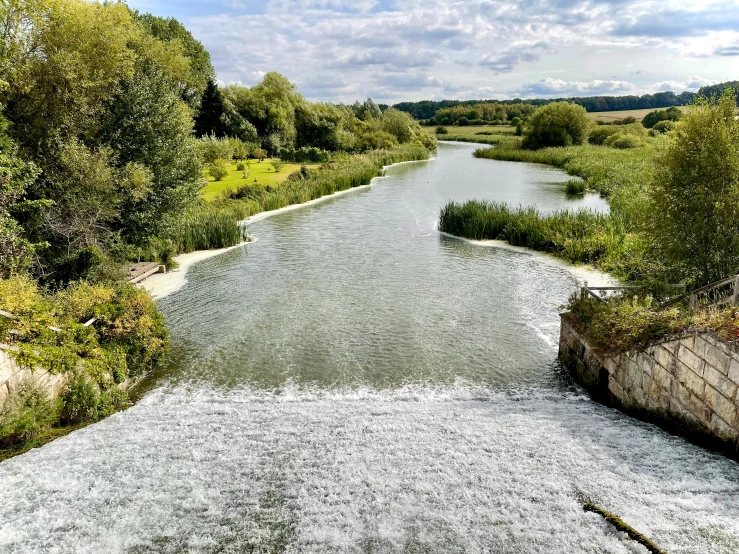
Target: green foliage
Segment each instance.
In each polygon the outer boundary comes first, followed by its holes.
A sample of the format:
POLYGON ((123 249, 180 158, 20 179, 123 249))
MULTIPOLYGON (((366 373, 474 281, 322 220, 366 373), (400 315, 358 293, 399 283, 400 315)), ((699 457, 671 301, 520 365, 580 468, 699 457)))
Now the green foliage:
POLYGON ((243 163, 238 163, 236 169, 238 171, 245 171, 246 169, 246 165, 243 163))
POLYGON ((643 145, 643 141, 637 136, 620 132, 608 137, 605 141, 605 146, 620 149, 636 148, 643 145))
POLYGON ((31 440, 41 431, 54 423, 58 420, 60 408, 59 403, 49 399, 43 389, 32 379, 25 379, 6 399, 0 406, 0 445, 12 444, 31 440))
POLYGON ((285 162, 300 163, 328 163, 330 159, 329 152, 313 147, 302 147, 298 149, 288 149, 284 148, 280 150, 280 159, 285 162))
POLYGON ((682 119, 682 113, 678 108, 672 107, 665 110, 656 110, 649 113, 642 119, 642 124, 645 128, 650 129, 654 127, 658 123, 662 121, 672 121, 676 122, 682 119))
POLYGON ((442 208, 439 221, 439 230, 450 234, 478 240, 504 240, 515 246, 523 246, 536 250, 548 252, 574 263, 595 263, 602 257, 615 257, 619 255, 623 241, 623 232, 619 222, 610 216, 585 210, 579 211, 564 210, 548 214, 541 214, 533 207, 512 208, 503 203, 473 200, 462 204, 449 202, 442 208))
POLYGON ((178 252, 188 252, 233 246, 247 240, 246 228, 238 223, 239 218, 230 207, 204 206, 199 206, 188 211, 179 221, 177 226, 171 232, 170 238, 174 241, 178 252))
POLYGON ((604 126, 599 126, 590 131, 588 138, 588 143, 595 145, 601 145, 605 144, 606 140, 610 137, 620 132, 620 127, 613 125, 602 125, 604 126))
POLYGON ((536 111, 527 121, 524 131, 525 138, 523 144, 524 148, 533 150, 548 147, 579 145, 583 143, 586 138, 591 123, 584 108, 567 102, 556 102, 547 105, 536 111))
POLYGON ((145 27, 152 36, 168 45, 178 45, 188 62, 188 68, 187 79, 183 80, 181 91, 182 98, 193 108, 199 105, 201 97, 207 86, 209 81, 215 77, 215 71, 211 63, 210 55, 200 42, 194 39, 191 34, 180 22, 173 18, 164 18, 155 16, 151 14, 140 14, 136 11, 132 10, 133 17, 145 27))
POLYGON ((228 161, 224 159, 217 159, 207 166, 209 175, 215 179, 216 181, 220 181, 228 175, 228 161))
POLYGON ((677 128, 676 122, 669 120, 664 120, 655 124, 652 128, 652 135, 659 134, 663 134, 672 131, 677 128))
POLYGON ((435 133, 438 135, 447 135, 449 132, 447 128, 443 126, 437 126, 435 130, 435 133))
POLYGON ((739 124, 735 116, 735 96, 730 89, 715 103, 703 100, 687 113, 665 148, 657 154, 654 184, 651 190, 651 213, 660 215, 646 219, 645 227, 663 256, 681 275, 697 284, 705 284, 739 272, 739 228, 736 224, 739 219, 739 124))
POLYGON ((584 193, 586 189, 586 185, 585 181, 578 179, 571 179, 566 182, 565 190, 567 194, 580 194, 584 193))
POLYGON ((212 164, 217 160, 228 160, 235 156, 234 141, 224 138, 219 138, 212 134, 204 136, 197 140, 197 148, 200 159, 203 164, 212 164))
POLYGON ((107 386, 101 386, 88 376, 80 372, 72 372, 67 382, 61 397, 62 409, 61 420, 67 423, 93 422, 108 416, 128 406, 129 402, 127 394, 114 383, 107 383, 107 386))

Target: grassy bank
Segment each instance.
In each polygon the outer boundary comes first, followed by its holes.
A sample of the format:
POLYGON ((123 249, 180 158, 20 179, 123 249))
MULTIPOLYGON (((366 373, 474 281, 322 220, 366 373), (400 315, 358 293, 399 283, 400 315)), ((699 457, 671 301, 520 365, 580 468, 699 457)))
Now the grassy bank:
MULTIPOLYGON (((261 161, 257 159, 246 160, 242 162, 233 162, 228 165, 228 175, 219 181, 206 173, 207 185, 201 190, 202 198, 207 201, 215 200, 225 191, 236 188, 246 183, 257 183, 263 186, 276 187, 283 183, 291 174, 300 169, 300 164, 288 163, 277 163, 278 171, 272 163, 280 160, 267 158, 261 161), (242 164, 245 166, 245 170, 236 169, 242 164)), ((317 167, 315 164, 308 167, 317 167)))
POLYGON ((176 227, 172 229, 169 236, 178 252, 228 247, 242 242, 245 238, 245 230, 238 222, 260 212, 275 210, 295 204, 299 204, 341 191, 369 184, 373 178, 382 175, 384 166, 400 162, 424 160, 429 159, 430 153, 423 145, 406 144, 390 149, 378 150, 365 154, 340 156, 336 161, 315 168, 303 167, 275 186, 251 182, 222 190, 216 200, 201 203, 197 208, 189 211, 176 227))
POLYGON ((578 211, 564 210, 542 215, 535 207, 511 207, 503 203, 473 200, 462 204, 450 202, 442 208, 439 223, 440 231, 453 235, 478 240, 504 240, 511 244, 549 253, 573 263, 595 263, 604 258, 617 260, 621 257, 624 243, 624 234, 618 219, 608 215, 585 210, 578 211))

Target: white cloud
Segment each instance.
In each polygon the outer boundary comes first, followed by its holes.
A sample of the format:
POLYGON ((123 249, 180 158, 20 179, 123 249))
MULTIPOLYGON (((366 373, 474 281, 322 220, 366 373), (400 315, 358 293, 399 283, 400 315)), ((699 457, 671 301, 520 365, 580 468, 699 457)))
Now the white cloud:
POLYGON ((665 83, 685 84, 684 90, 692 90, 691 75, 700 72, 705 81, 728 80, 739 74, 739 26, 732 26, 739 0, 720 0, 705 2, 671 0, 444 0, 266 0, 264 7, 255 1, 213 0, 206 2, 184 2, 172 0, 129 0, 129 5, 180 18, 208 48, 221 81, 254 84, 262 72, 279 71, 305 88, 307 97, 349 102, 378 92, 378 101, 418 100, 441 94, 474 95, 488 90, 525 92, 529 94, 623 94, 665 83), (334 87, 307 86, 319 76, 339 84, 334 87), (622 72, 615 59, 629 62, 622 72), (694 24, 696 32, 686 28, 694 24))

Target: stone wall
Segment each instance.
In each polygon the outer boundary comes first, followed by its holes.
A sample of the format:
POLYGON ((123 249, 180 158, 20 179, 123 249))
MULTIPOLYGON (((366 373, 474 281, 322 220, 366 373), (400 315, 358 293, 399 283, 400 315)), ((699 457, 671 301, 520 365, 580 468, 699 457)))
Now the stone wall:
POLYGON ((0 407, 10 393, 11 395, 21 383, 27 379, 33 379, 45 389, 50 398, 57 398, 62 392, 65 382, 64 376, 60 374, 52 374, 43 369, 39 368, 33 370, 21 366, 16 362, 11 353, 13 348, 7 345, 0 344, 0 407))
POLYGON ((739 400, 736 393, 739 388, 739 352, 711 330, 695 331, 661 341, 642 349, 637 349, 615 355, 608 355, 595 351, 568 321, 568 314, 562 314, 559 352, 560 358, 580 384, 590 391, 594 398, 634 416, 657 424, 670 431, 687 437, 702 444, 719 450, 739 459, 739 400))

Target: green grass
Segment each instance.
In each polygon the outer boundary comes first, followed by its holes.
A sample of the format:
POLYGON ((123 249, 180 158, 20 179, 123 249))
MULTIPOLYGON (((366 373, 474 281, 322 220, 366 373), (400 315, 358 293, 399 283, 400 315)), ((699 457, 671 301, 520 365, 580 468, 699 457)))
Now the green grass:
POLYGON ((0 447, 0 462, 24 453, 30 450, 44 445, 54 440, 86 426, 90 423, 88 422, 71 425, 64 425, 45 429, 36 434, 33 440, 15 444, 5 447, 0 447))
POLYGON ((603 146, 589 145, 531 150, 509 147, 505 144, 495 148, 478 149, 474 153, 474 157, 506 161, 515 161, 546 164, 563 169, 570 175, 582 178, 585 182, 585 187, 595 191, 608 198, 613 212, 628 220, 632 219, 645 201, 646 184, 651 181, 656 166, 653 161, 663 137, 649 138, 643 147, 622 150, 603 146))
POLYGON ((563 210, 548 214, 542 214, 534 207, 511 207, 503 203, 474 200, 461 204, 450 202, 440 210, 439 229, 443 232, 476 240, 504 240, 511 244, 549 253, 573 263, 595 263, 604 257, 619 257, 623 244, 623 231, 617 217, 588 210, 563 210))
MULTIPOLYGON (((286 163, 281 167, 279 173, 275 171, 272 165, 272 160, 268 158, 260 162, 257 160, 250 160, 251 166, 246 170, 250 173, 247 179, 243 179, 243 172, 236 169, 239 162, 235 162, 229 165, 229 175, 220 181, 216 181, 208 175, 207 170, 204 172, 208 182, 206 186, 201 190, 203 199, 207 201, 211 201, 219 197, 223 190, 234 189, 241 185, 254 182, 256 178, 258 184, 265 186, 277 186, 284 182, 290 174, 300 169, 300 164, 286 163)), ((309 167, 317 167, 314 165, 309 165, 309 167)))

